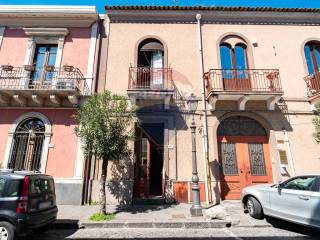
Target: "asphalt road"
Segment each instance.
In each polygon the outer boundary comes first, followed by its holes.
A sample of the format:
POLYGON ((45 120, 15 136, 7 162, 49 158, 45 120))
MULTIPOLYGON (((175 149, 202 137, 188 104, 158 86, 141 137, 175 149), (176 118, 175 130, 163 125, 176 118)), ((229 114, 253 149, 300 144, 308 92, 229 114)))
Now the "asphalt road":
POLYGON ((109 229, 105 228, 97 229, 62 230, 51 230, 45 234, 33 235, 21 239, 25 240, 56 240, 69 239, 75 240, 77 239, 85 240, 120 239, 156 239, 160 240, 175 239, 182 240, 198 239, 203 240, 208 239, 225 240, 229 239, 244 240, 255 240, 253 239, 262 240, 283 240, 314 239, 320 239, 320 232, 296 225, 290 224, 282 228, 268 227, 257 227, 253 228, 237 227, 214 229, 149 229, 125 228, 109 229))

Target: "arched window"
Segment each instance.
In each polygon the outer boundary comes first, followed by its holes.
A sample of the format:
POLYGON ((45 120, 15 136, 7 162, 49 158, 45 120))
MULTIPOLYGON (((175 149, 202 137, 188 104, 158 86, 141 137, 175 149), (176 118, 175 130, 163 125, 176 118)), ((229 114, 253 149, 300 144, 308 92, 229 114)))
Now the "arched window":
POLYGON ((304 49, 305 57, 308 69, 309 74, 315 74, 319 73, 320 55, 320 44, 315 42, 309 42, 305 45, 304 49))
POLYGON ((159 40, 152 38, 142 41, 139 45, 138 50, 137 73, 137 88, 162 88, 166 74, 164 67, 164 46, 159 40))
POLYGON ((236 116, 234 117, 230 117, 222 121, 219 126, 217 132, 219 137, 220 136, 267 136, 266 132, 262 125, 255 120, 251 118, 240 116, 236 116))
POLYGON ((237 44, 232 49, 231 45, 230 45, 226 43, 222 43, 220 46, 221 65, 222 69, 235 69, 240 70, 247 69, 248 67, 247 60, 246 45, 245 45, 241 43, 237 44))
POLYGON ((319 69, 320 65, 320 43, 316 42, 308 42, 304 47, 304 49, 305 57, 309 74, 310 75, 306 78, 309 89, 310 90, 318 92, 320 91, 320 73, 319 69))
POLYGON ((248 74, 248 69, 247 46, 245 42, 240 38, 231 36, 222 40, 220 44, 220 50, 221 72, 223 83, 223 88, 227 90, 250 89, 251 86, 248 74))
POLYGON ((9 163, 7 168, 18 170, 30 170, 35 171, 40 169, 41 158, 45 136, 45 124, 40 119, 36 118, 28 118, 21 122, 16 129, 15 134, 14 132, 11 154, 9 163))

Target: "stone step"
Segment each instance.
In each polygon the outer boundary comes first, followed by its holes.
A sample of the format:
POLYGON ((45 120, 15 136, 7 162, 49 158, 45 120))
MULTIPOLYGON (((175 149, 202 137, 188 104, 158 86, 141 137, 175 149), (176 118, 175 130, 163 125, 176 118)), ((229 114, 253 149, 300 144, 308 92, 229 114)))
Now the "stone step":
POLYGON ((133 198, 132 200, 132 204, 135 205, 165 205, 166 203, 164 198, 162 197, 153 197, 151 198, 133 198))

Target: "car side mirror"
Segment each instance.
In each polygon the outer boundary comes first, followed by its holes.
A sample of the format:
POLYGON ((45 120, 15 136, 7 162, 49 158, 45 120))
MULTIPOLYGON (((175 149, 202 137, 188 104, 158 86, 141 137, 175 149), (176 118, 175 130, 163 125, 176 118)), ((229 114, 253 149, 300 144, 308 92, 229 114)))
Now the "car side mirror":
POLYGON ((276 189, 277 188, 279 193, 280 193, 282 189, 282 185, 280 183, 276 185, 276 189))

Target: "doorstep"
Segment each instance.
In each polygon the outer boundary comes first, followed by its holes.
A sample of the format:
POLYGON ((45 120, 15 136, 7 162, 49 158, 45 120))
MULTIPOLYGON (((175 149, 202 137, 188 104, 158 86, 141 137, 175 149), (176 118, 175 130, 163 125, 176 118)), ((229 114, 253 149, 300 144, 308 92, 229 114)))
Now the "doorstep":
POLYGON ((79 222, 79 227, 82 228, 186 228, 190 229, 213 228, 222 228, 229 227, 233 224, 231 220, 209 220, 201 218, 199 219, 173 220, 152 220, 148 219, 130 220, 116 220, 97 222, 87 221, 83 222, 79 222))

